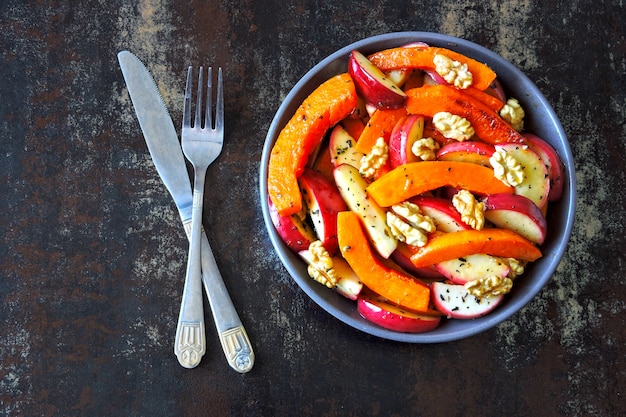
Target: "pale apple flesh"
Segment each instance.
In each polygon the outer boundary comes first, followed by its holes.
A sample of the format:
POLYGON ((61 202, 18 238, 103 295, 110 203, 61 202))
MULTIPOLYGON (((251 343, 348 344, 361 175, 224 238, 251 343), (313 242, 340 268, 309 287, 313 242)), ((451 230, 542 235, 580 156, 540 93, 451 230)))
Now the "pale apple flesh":
POLYGON ((368 184, 356 168, 348 164, 342 164, 335 168, 334 173, 335 181, 343 199, 350 210, 354 211, 360 218, 365 226, 364 228, 377 251, 383 258, 388 259, 397 247, 398 242, 391 232, 386 222, 386 212, 371 199, 367 193, 366 189, 368 184))
POLYGON ((533 134, 528 133, 524 133, 525 143, 534 151, 539 155, 547 167, 550 180, 550 190, 548 196, 548 201, 558 201, 561 197, 565 180, 564 177, 564 166, 561 159, 555 149, 547 142, 541 138, 533 134))
POLYGON ((436 265, 436 269, 443 275, 455 284, 463 285, 468 282, 484 278, 488 278, 493 276, 504 277, 509 273, 509 265, 497 257, 486 254, 473 254, 464 257, 441 262, 436 265))
POLYGON ((504 143, 495 145, 496 150, 503 150, 517 160, 522 167, 523 176, 523 180, 521 184, 515 186, 515 194, 525 196, 535 203, 539 208, 543 208, 548 201, 548 196, 550 188, 550 181, 547 168, 543 161, 528 145, 516 143, 504 143))
POLYGON ((403 90, 396 85, 392 80, 362 54, 355 50, 351 52, 348 61, 348 71, 354 81, 357 91, 364 97, 365 101, 379 108, 388 109, 396 109, 403 106, 407 97, 403 90))
POLYGON ((469 294, 463 285, 449 284, 441 282, 434 282, 431 288, 431 295, 433 303, 438 310, 450 318, 463 319, 471 319, 481 317, 492 311, 502 300, 504 296, 502 295, 478 298, 476 296, 469 294))
POLYGON ((343 164, 348 164, 358 169, 360 166, 360 162, 364 154, 356 149, 356 141, 341 125, 337 125, 331 132, 329 142, 329 150, 332 163, 336 167, 343 164))

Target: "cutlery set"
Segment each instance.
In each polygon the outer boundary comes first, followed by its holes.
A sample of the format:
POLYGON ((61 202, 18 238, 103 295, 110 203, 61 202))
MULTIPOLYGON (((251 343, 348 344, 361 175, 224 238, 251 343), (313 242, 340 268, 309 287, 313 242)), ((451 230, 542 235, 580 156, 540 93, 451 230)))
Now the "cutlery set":
POLYGON ((184 368, 194 368, 199 364, 206 350, 202 286, 206 293, 222 348, 230 366, 237 371, 243 373, 250 371, 254 363, 254 354, 247 334, 230 297, 218 268, 202 224, 202 213, 205 178, 208 167, 219 155, 223 146, 224 130, 224 114, 222 69, 218 69, 215 114, 213 118, 213 78, 212 69, 208 68, 206 99, 203 106, 203 67, 199 69, 194 121, 191 120, 192 100, 193 69, 189 66, 184 97, 183 117, 180 143, 173 123, 152 77, 142 62, 130 52, 122 51, 117 55, 139 123, 156 169, 177 206, 189 243, 188 262, 173 351, 184 368), (194 169, 194 185, 192 190, 189 176, 186 167, 185 156, 194 169))

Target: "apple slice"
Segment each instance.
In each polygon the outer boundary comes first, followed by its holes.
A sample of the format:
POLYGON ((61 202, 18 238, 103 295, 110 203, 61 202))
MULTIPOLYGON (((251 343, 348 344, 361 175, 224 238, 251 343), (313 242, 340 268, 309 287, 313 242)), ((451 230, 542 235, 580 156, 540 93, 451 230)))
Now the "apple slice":
POLYGON ((336 167, 342 164, 348 164, 358 169, 359 169, 361 159, 364 155, 364 153, 357 150, 355 146, 356 141, 347 131, 343 126, 338 125, 331 131, 329 142, 329 147, 330 157, 333 164, 336 167))
POLYGON ((392 168, 411 162, 419 162, 421 159, 412 152, 412 147, 415 142, 423 137, 424 125, 424 116, 420 115, 407 115, 399 120, 394 127, 391 133, 388 146, 389 148, 389 161, 392 168))
POLYGON ((360 51, 355 50, 351 52, 348 61, 348 71, 354 82, 358 93, 364 97, 365 101, 379 108, 392 109, 396 109, 402 107, 406 100, 406 94, 388 77, 366 57, 360 51))
POLYGON ((410 199, 410 201, 418 205, 423 213, 432 218, 437 226, 437 230, 444 232, 454 232, 472 228, 462 221, 460 213, 455 209, 450 200, 435 197, 423 196, 418 196, 410 199))
POLYGON ((335 168, 334 173, 334 178, 340 193, 349 209, 356 213, 361 219, 364 225, 369 238, 380 255, 386 259, 393 253, 397 246, 398 242, 393 236, 386 222, 386 212, 370 198, 366 190, 367 182, 360 174, 358 169, 348 164, 342 164, 335 168))
POLYGON ((533 134, 527 133, 523 134, 527 145, 540 156, 547 168, 550 180, 550 190, 548 196, 548 201, 558 201, 561 197, 563 191, 564 179, 564 167, 561 159, 555 149, 547 142, 541 138, 533 134))
POLYGON ((269 211, 272 222, 280 237, 290 249, 297 253, 308 248, 311 243, 317 239, 313 230, 310 225, 297 214, 285 216, 280 215, 269 197, 268 200, 269 211))
POLYGON ((437 270, 443 275, 455 284, 461 285, 474 280, 495 276, 504 277, 509 273, 509 265, 501 260, 500 258, 485 254, 473 254, 464 257, 441 262, 435 265, 437 270))
POLYGON ((332 182, 328 180, 321 174, 307 168, 298 179, 304 202, 315 232, 318 238, 329 253, 333 255, 338 252, 337 235, 337 213, 348 209, 337 188, 332 182))
POLYGON ((534 243, 541 244, 544 242, 547 231, 547 223, 541 211, 532 201, 525 197, 520 195, 498 194, 492 194, 483 199, 485 207, 484 217, 498 227, 511 230, 534 243))
POLYGON ((357 301, 357 309, 363 318, 384 328, 394 331, 406 333, 420 333, 430 331, 438 327, 441 320, 441 316, 420 314, 405 310, 394 305, 382 299, 360 296, 357 301))
POLYGON ((523 175, 523 182, 515 187, 515 194, 524 196, 528 198, 540 208, 544 207, 548 200, 548 196, 550 188, 550 181, 547 168, 542 159, 528 145, 516 143, 495 144, 496 151, 502 149, 508 154, 512 156, 519 162, 522 167, 523 175))
MULTIPOLYGON (((356 274, 345 260, 339 256, 333 256, 332 259, 333 266, 337 279, 336 285, 333 289, 338 293, 347 298, 352 300, 356 300, 363 289, 363 285, 356 274)), ((299 256, 309 265, 311 265, 313 261, 313 256, 310 251, 307 249, 298 252, 299 256)))
POLYGON ((439 311, 450 318, 463 319, 471 319, 480 317, 485 315, 492 311, 502 300, 504 296, 502 295, 479 298, 473 295, 469 294, 463 285, 449 284, 441 282, 434 282, 431 288, 432 302, 439 311))
POLYGON ((444 145, 437 153, 437 160, 451 161, 468 162, 490 167, 489 159, 495 151, 495 147, 493 145, 482 142, 470 141, 458 142, 454 141, 444 145))

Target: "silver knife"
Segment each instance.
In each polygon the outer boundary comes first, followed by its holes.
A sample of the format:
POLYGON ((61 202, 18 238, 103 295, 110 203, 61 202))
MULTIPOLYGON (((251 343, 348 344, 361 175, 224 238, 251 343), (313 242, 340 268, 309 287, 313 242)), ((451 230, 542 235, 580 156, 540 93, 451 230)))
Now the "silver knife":
MULTIPOLYGON (((154 81, 143 63, 134 55, 126 50, 117 54, 121 68, 141 128, 154 164, 162 180, 176 203, 187 237, 191 235, 191 218, 193 198, 190 180, 183 155, 175 128, 154 81)), ((223 350, 230 366, 237 371, 243 373, 250 371, 254 363, 254 355, 249 338, 232 302, 216 263, 204 230, 202 236, 202 262, 203 282, 223 350)), ((190 354, 196 354, 194 336, 190 334, 189 341, 190 354)))

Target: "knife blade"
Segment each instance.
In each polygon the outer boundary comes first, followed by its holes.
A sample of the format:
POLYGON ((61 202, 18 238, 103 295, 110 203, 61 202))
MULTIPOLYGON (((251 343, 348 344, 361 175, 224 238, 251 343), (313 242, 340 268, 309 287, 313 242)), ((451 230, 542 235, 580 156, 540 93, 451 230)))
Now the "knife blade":
MULTIPOLYGON (((120 66, 142 131, 150 154, 158 173, 175 202, 188 239, 191 234, 191 217, 193 201, 192 189, 184 158, 175 128, 154 80, 145 66, 135 55, 128 51, 121 51, 118 55, 120 66)), ((254 363, 254 355, 248 335, 236 311, 218 268, 204 229, 202 235, 202 280, 209 302, 224 353, 230 366, 237 371, 243 373, 250 371, 254 363)))

